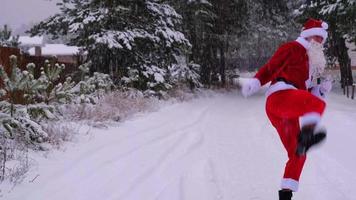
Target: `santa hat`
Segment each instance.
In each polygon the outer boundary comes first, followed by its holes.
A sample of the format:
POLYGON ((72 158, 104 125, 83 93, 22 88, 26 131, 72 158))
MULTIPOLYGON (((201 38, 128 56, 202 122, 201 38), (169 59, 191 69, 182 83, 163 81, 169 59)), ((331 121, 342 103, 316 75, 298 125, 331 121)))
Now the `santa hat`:
POLYGON ((327 38, 328 34, 326 30, 328 29, 328 25, 327 23, 322 21, 323 20, 318 20, 311 18, 307 20, 307 21, 304 25, 300 36, 304 38, 317 35, 317 36, 321 36, 323 38, 323 42, 325 42, 327 38))

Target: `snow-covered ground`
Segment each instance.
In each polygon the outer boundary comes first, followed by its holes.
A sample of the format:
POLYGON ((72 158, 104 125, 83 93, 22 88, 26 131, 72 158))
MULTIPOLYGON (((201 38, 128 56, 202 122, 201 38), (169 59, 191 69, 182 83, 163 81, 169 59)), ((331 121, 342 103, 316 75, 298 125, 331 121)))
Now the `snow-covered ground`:
MULTIPOLYGON (((228 94, 217 94, 210 97, 201 98, 188 102, 164 106, 159 111, 135 117, 118 126, 103 130, 91 130, 91 134, 80 139, 80 142, 67 144, 65 151, 52 152, 46 157, 34 157, 38 162, 37 167, 33 167, 26 177, 22 184, 16 186, 9 192, 9 184, 3 183, 1 191, 2 199, 12 200, 210 200, 276 200, 286 158, 286 154, 275 131, 268 121, 264 111, 264 94, 245 99, 236 91, 228 94)), ((328 107, 323 121, 328 127, 328 140, 323 146, 310 152, 300 184, 300 190, 293 199, 308 200, 356 200, 356 153, 355 149, 356 139, 356 102, 337 94, 331 94, 328 99, 328 107)))

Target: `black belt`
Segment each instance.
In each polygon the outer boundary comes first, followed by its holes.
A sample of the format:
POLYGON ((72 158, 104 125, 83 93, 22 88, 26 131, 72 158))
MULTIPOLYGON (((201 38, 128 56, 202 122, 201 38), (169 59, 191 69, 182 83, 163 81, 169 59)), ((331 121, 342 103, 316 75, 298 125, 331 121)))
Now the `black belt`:
POLYGON ((276 80, 277 82, 281 81, 286 83, 287 84, 291 85, 297 88, 298 88, 295 84, 289 81, 282 77, 277 77, 276 80))

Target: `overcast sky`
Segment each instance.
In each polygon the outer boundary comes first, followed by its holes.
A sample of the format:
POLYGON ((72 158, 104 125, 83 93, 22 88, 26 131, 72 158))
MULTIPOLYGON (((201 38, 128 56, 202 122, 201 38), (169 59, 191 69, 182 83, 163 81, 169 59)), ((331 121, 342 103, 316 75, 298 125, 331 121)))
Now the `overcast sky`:
POLYGON ((54 14, 59 10, 56 5, 57 0, 51 0, 53 1, 47 0, 0 0, 0 25, 2 28, 4 24, 9 24, 14 31, 23 25, 31 24, 29 23, 33 22, 37 22, 42 20, 54 14))

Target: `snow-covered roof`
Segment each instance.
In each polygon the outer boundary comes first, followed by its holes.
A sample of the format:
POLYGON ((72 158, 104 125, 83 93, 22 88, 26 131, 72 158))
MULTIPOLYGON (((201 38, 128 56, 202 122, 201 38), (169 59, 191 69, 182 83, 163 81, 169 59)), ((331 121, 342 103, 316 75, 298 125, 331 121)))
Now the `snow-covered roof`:
MULTIPOLYGON (((45 46, 41 48, 41 55, 46 56, 50 56, 71 55, 75 55, 79 53, 80 52, 79 49, 81 48, 74 46, 69 46, 62 44, 46 44, 45 46)), ((30 49, 28 51, 30 55, 35 55, 35 49, 34 47, 30 49)))
POLYGON ((44 42, 44 40, 43 36, 36 36, 32 37, 28 36, 20 36, 19 38, 20 46, 43 46, 44 42))

